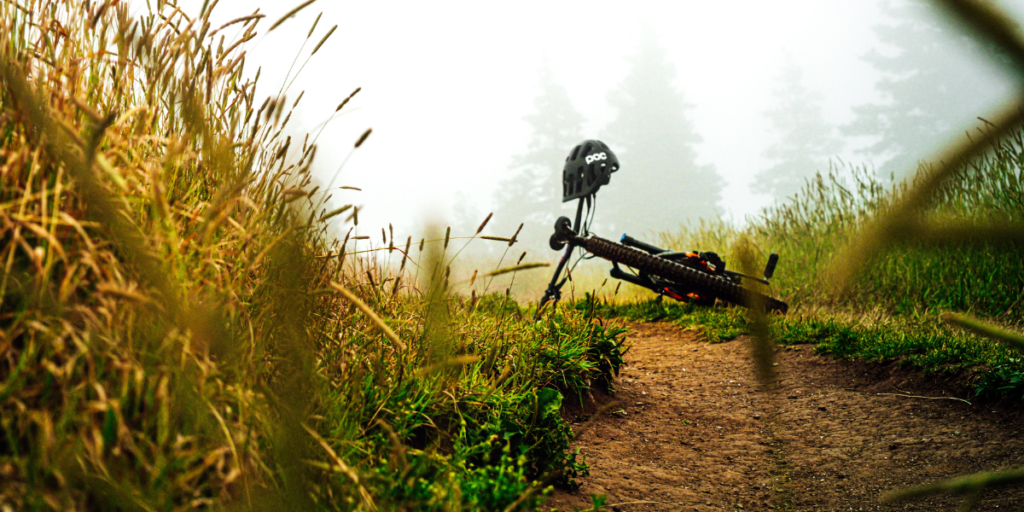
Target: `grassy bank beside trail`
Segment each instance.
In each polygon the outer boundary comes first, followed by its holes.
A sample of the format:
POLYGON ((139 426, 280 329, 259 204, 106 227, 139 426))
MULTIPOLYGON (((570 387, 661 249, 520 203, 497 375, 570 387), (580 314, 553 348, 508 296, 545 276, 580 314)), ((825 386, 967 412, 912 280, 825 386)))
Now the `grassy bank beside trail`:
MULTIPOLYGON (((795 197, 766 210, 743 231, 723 223, 706 223, 694 228, 661 234, 662 242, 672 248, 728 251, 741 235, 747 236, 763 251, 780 253, 781 259, 773 284, 778 293, 797 307, 806 309, 826 305, 866 311, 880 308, 892 314, 913 315, 926 311, 952 310, 967 311, 1012 325, 1024 323, 1024 263, 1020 246, 1007 242, 967 243, 938 246, 913 241, 888 247, 879 253, 855 255, 869 264, 847 293, 839 297, 822 279, 836 262, 836 258, 870 220, 887 213, 907 189, 909 183, 885 184, 862 167, 833 168, 828 174, 815 176, 795 197)), ((958 171, 954 178, 943 185, 921 216, 937 220, 957 218, 986 223, 1024 219, 1024 132, 1018 129, 992 147, 990 151, 958 171)), ((922 167, 919 175, 930 171, 922 167)))
MULTIPOLYGON (((1024 362, 1019 352, 992 340, 943 324, 934 316, 914 319, 885 315, 872 316, 816 313, 769 317, 769 323, 775 342, 781 345, 813 344, 815 352, 843 359, 857 359, 874 363, 894 363, 899 366, 919 371, 927 376, 940 375, 962 383, 980 396, 991 398, 1005 396, 1024 398, 1024 362)), ((745 309, 732 307, 700 307, 668 300, 648 299, 616 303, 588 297, 573 304, 577 311, 588 314, 592 311, 605 318, 619 318, 631 321, 669 321, 685 329, 695 330, 711 344, 728 341, 752 331, 745 309)))
MULTIPOLYGON (((126 4, 37 1, 0 3, 0 361, 0 510, 183 510, 201 507, 282 510, 530 510, 552 484, 570 485, 588 470, 583 459, 568 449, 574 434, 559 413, 564 400, 578 400, 592 387, 607 387, 622 363, 623 329, 562 308, 540 323, 531 322, 506 293, 467 298, 450 294, 449 270, 453 254, 446 237, 417 244, 393 234, 384 247, 399 265, 352 254, 353 241, 331 238, 328 224, 357 225, 358 208, 329 203, 309 175, 317 136, 291 137, 286 126, 302 93, 256 98, 238 42, 256 38, 259 14, 211 27, 208 12, 186 13, 159 2, 155 12, 133 19, 126 4)), ((312 24, 306 47, 315 52, 335 29, 312 24)))
MULTIPOLYGON (((1024 396, 1021 357, 988 341, 939 324, 942 312, 964 312, 1019 332, 1024 328, 1024 249, 1013 237, 990 241, 946 239, 941 244, 905 240, 884 246, 872 254, 850 254, 846 252, 871 222, 890 213, 912 186, 934 170, 922 166, 915 180, 895 184, 882 182, 866 169, 844 165, 811 179, 797 195, 766 210, 742 230, 720 221, 660 234, 661 245, 675 250, 710 250, 726 255, 727 262, 736 263, 735 249, 749 242, 764 254, 775 252, 781 255, 770 292, 791 304, 790 316, 773 319, 778 341, 789 342, 809 336, 819 342, 818 349, 834 355, 876 361, 899 361, 925 372, 954 372, 981 393, 1007 393, 1024 396), (861 258, 863 270, 840 292, 828 278, 836 268, 848 263, 838 258, 861 258)), ((938 227, 956 221, 992 225, 1017 222, 1024 217, 1024 130, 1017 128, 953 174, 917 215, 938 227)), ((705 323, 713 333, 724 314, 691 312, 679 318, 705 323)), ((633 305, 625 309, 643 311, 645 307, 633 305)))

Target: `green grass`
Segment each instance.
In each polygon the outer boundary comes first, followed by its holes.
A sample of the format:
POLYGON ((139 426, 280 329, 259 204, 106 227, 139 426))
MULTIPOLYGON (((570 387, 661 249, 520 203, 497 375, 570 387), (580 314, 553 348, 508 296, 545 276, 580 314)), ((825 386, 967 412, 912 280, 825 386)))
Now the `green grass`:
MULTIPOLYGON (((818 313, 770 317, 769 324, 774 342, 782 346, 812 344, 816 353, 844 359, 855 359, 873 363, 894 363, 901 367, 918 371, 927 376, 940 374, 950 377, 973 389, 976 395, 985 397, 1008 396, 1024 399, 1024 359, 1014 350, 994 341, 943 324, 935 317, 913 319, 897 316, 889 316, 870 318, 858 315, 818 313)), ((752 330, 745 310, 733 307, 700 307, 667 300, 645 299, 626 302, 592 301, 589 297, 575 303, 574 308, 582 313, 593 309, 608 318, 620 318, 632 321, 667 321, 689 330, 697 331, 706 342, 715 343, 730 341, 739 336, 751 334, 752 330)))
POLYGON ((659 298, 635 299, 623 301, 595 298, 589 296, 574 303, 574 308, 580 312, 594 311, 602 317, 648 322, 659 321, 671 321, 684 329, 696 331, 705 340, 711 343, 718 343, 731 340, 743 334, 748 334, 746 312, 740 308, 716 307, 712 308, 697 306, 659 298))
MULTIPOLYGON (((385 503, 423 509, 457 506, 492 508, 507 506, 539 480, 571 486, 576 478, 587 474, 585 463, 567 448, 573 434, 559 413, 564 396, 574 400, 592 386, 606 386, 621 363, 622 329, 603 327, 576 314, 556 314, 545 323, 535 324, 508 316, 509 304, 502 295, 483 298, 470 323, 467 300, 455 299, 449 333, 444 338, 457 340, 454 353, 439 358, 448 361, 455 355, 476 356, 479 362, 458 369, 411 365, 404 370, 415 374, 390 383, 387 371, 357 371, 355 377, 331 370, 327 377, 337 377, 337 388, 327 394, 322 423, 333 439, 346 440, 353 444, 336 448, 350 460, 360 460, 370 453, 386 459, 375 465, 375 488, 387 490, 385 503), (453 330, 455 325, 470 326, 466 331, 453 330), (398 455, 394 452, 394 439, 400 440, 398 455)), ((352 337, 340 352, 366 346, 366 340, 352 337)), ((372 355, 361 362, 363 367, 379 364, 372 355)), ((340 353, 325 356, 330 359, 343 357, 340 353)), ((531 498, 523 506, 540 503, 531 498)))

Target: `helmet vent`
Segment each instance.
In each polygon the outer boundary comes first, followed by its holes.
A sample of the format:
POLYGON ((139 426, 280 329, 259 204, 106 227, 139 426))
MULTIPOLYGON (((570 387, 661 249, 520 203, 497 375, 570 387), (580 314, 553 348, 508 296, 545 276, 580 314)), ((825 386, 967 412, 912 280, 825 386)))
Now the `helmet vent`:
POLYGON ((581 148, 580 144, 579 146, 578 144, 573 150, 568 160, 574 160, 577 158, 579 151, 581 148))

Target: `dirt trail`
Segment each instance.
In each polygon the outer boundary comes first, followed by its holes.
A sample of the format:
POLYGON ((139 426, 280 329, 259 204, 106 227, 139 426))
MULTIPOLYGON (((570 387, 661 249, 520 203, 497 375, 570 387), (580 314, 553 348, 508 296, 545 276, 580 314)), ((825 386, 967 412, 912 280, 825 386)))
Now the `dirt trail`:
MULTIPOLYGON (((896 395, 943 396, 943 386, 894 368, 837 361, 814 355, 811 346, 780 350, 776 353, 780 378, 776 393, 761 393, 754 376, 746 337, 713 346, 671 324, 635 324, 629 339, 632 344, 614 396, 600 396, 583 410, 571 413, 575 428, 580 428, 603 403, 618 402, 624 411, 596 416, 577 442, 592 470, 577 492, 558 491, 545 506, 568 510, 590 506, 589 494, 607 494, 613 510, 830 510, 956 510, 960 501, 949 497, 909 503, 882 504, 879 497, 887 491, 972 472, 1024 466, 1024 417, 1016 404, 966 403, 957 400, 913 398, 896 395)), ((988 490, 976 510, 1024 510, 1024 487, 988 490)))

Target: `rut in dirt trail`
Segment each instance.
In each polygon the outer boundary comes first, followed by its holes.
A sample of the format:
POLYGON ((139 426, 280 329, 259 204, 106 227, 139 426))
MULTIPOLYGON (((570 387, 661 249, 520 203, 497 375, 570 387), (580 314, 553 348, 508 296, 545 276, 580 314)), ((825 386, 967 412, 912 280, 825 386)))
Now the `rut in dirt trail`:
MULTIPOLYGON (((944 396, 943 387, 912 373, 885 366, 838 361, 813 354, 812 346, 777 350, 778 386, 773 394, 761 391, 755 378, 747 338, 712 345, 670 323, 633 324, 630 349, 614 395, 599 397, 581 412, 569 413, 576 429, 601 405, 617 401, 623 411, 596 416, 577 442, 592 470, 577 492, 558 491, 545 506, 568 510, 590 507, 590 494, 606 494, 613 510, 957 510, 959 499, 944 497, 908 503, 882 503, 880 499, 885 492, 973 472, 1024 466, 1024 419, 1015 404, 970 403, 946 398, 924 399, 944 396)), ((1024 510, 1024 487, 988 490, 976 510, 1024 510)))

